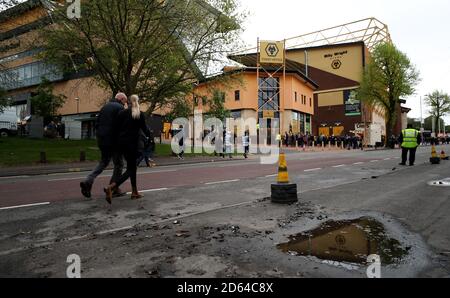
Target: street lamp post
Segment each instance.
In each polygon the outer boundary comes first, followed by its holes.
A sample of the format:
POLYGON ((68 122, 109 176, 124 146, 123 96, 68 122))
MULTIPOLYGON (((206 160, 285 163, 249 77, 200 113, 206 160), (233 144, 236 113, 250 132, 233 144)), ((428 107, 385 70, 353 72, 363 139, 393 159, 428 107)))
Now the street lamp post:
POLYGON ((423 113, 423 107, 422 96, 420 96, 420 107, 421 119, 420 117, 421 121, 421 126, 422 130, 424 128, 423 113))
POLYGON ((423 143, 424 141, 424 128, 423 111, 423 103, 422 96, 420 96, 420 111, 421 115, 420 117, 421 121, 420 119, 421 125, 421 137, 423 143))
POLYGON ((193 108, 192 113, 193 111, 192 122, 192 131, 193 135, 192 139, 193 143, 193 153, 195 153, 195 112, 196 102, 196 98, 194 94, 193 97, 193 108))

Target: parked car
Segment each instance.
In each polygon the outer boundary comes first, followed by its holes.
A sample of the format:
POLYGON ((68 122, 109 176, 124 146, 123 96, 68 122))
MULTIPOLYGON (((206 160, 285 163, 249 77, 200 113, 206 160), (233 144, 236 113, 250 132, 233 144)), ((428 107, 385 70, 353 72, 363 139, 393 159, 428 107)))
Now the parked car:
POLYGON ((18 118, 14 109, 7 109, 1 114, 0 115, 0 137, 9 137, 7 136, 17 135, 18 129, 18 118))

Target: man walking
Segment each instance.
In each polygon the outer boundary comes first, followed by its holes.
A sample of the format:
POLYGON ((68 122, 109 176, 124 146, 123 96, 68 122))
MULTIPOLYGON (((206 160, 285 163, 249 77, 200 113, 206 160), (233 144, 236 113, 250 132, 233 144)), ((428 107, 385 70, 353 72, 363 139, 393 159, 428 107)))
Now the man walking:
MULTIPOLYGON (((226 131, 224 140, 225 144, 225 152, 229 157, 231 160, 232 158, 232 147, 233 143, 232 142, 232 138, 231 131, 227 130, 226 131)), ((224 154, 223 158, 225 158, 225 154, 224 154)))
POLYGON ((180 154, 179 152, 178 157, 180 160, 184 160, 185 145, 185 137, 184 128, 181 124, 180 126, 180 130, 182 130, 177 134, 178 138, 178 142, 180 149, 180 154))
MULTIPOLYGON (((91 198, 91 190, 95 180, 108 166, 112 158, 114 166, 113 176, 112 176, 111 181, 115 181, 122 175, 123 167, 123 159, 117 147, 116 142, 117 133, 114 128, 117 117, 120 111, 124 110, 124 107, 127 102, 127 96, 123 93, 118 93, 113 99, 102 108, 99 114, 96 125, 98 146, 101 152, 101 160, 93 172, 82 182, 80 184, 82 194, 87 198, 91 198)), ((123 195, 119 188, 114 190, 114 196, 119 196, 123 195)))
POLYGON ((408 124, 407 129, 403 130, 400 136, 399 141, 401 145, 402 149, 402 163, 399 165, 406 166, 408 155, 409 150, 409 165, 414 166, 417 148, 421 142, 420 132, 413 128, 412 124, 408 124))
POLYGON ((244 156, 246 160, 248 158, 250 142, 249 131, 246 131, 243 137, 242 138, 242 144, 244 148, 244 156))

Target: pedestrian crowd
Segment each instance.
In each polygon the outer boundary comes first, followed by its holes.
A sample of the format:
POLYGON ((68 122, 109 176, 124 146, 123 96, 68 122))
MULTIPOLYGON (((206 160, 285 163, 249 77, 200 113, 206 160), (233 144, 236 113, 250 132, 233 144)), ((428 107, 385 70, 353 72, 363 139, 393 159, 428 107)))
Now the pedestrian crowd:
POLYGON ((282 144, 286 147, 311 147, 334 146, 343 147, 349 150, 354 149, 354 150, 363 148, 363 137, 356 134, 352 135, 348 134, 341 136, 334 136, 336 135, 329 136, 323 135, 315 136, 309 133, 305 134, 299 133, 297 134, 285 132, 281 138, 282 140, 282 144))

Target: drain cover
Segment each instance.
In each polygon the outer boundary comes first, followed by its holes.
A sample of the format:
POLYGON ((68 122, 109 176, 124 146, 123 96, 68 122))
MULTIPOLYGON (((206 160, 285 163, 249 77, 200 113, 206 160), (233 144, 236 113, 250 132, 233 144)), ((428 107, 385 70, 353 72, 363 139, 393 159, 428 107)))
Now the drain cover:
POLYGON ((446 187, 450 187, 450 178, 445 179, 436 181, 429 182, 429 185, 432 186, 446 187))

